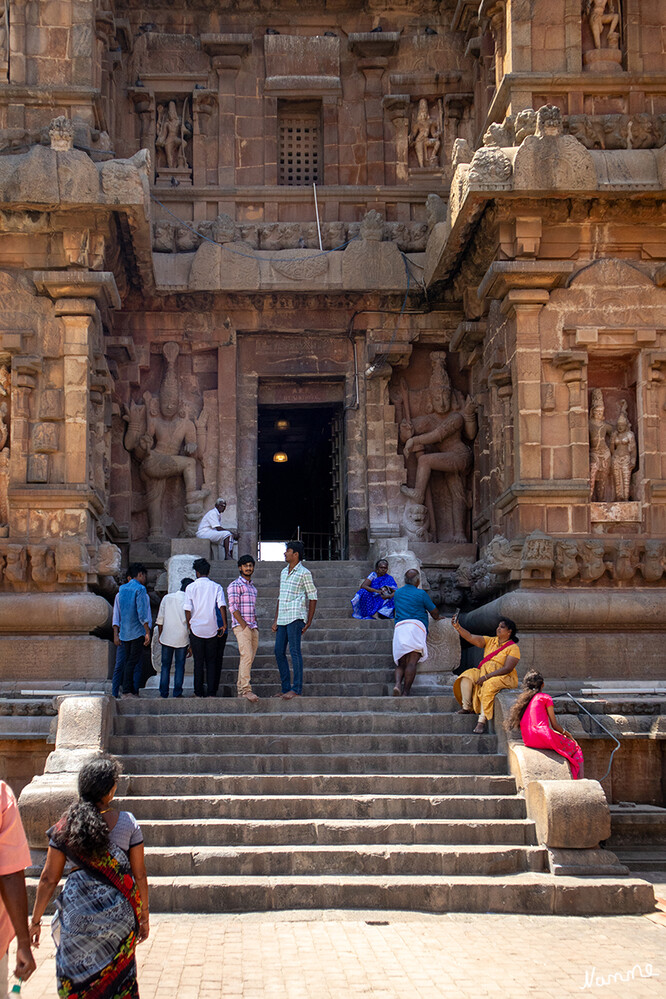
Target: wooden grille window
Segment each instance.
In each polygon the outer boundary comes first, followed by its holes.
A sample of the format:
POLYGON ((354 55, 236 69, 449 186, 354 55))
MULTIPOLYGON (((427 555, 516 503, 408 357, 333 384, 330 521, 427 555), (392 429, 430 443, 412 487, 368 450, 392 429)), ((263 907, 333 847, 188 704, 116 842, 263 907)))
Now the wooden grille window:
POLYGON ((306 186, 321 182, 322 177, 321 126, 321 114, 317 111, 296 111, 286 108, 279 113, 278 123, 279 133, 278 180, 280 185, 295 186, 306 186))

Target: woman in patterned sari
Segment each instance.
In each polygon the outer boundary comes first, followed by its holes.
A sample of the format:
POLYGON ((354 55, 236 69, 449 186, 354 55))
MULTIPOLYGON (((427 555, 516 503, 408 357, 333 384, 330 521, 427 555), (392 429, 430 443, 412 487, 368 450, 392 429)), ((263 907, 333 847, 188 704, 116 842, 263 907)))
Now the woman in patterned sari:
POLYGON ((42 916, 57 886, 68 860, 73 865, 56 905, 57 913, 52 922, 52 933, 56 947, 56 970, 59 996, 63 999, 138 999, 135 954, 136 944, 149 936, 148 889, 144 861, 143 837, 133 815, 110 808, 120 771, 117 761, 108 755, 94 759, 82 768, 79 775, 79 798, 48 832, 49 845, 46 863, 38 885, 30 929, 32 944, 38 947, 42 916))

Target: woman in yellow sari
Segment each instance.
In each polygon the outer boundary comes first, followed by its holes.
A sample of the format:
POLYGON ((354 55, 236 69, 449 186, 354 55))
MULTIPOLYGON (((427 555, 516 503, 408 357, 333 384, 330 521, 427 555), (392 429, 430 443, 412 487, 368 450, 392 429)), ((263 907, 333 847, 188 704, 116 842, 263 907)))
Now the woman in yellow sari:
POLYGON ((459 624, 456 616, 452 621, 453 628, 470 644, 484 649, 484 655, 478 667, 466 670, 455 681, 453 692, 461 707, 459 713, 466 714, 478 713, 477 725, 474 730, 474 734, 481 734, 486 731, 488 719, 492 719, 494 711, 494 700, 497 692, 504 688, 516 688, 518 684, 516 666, 520 658, 515 622, 507 618, 500 619, 494 636, 481 636, 472 634, 459 624))

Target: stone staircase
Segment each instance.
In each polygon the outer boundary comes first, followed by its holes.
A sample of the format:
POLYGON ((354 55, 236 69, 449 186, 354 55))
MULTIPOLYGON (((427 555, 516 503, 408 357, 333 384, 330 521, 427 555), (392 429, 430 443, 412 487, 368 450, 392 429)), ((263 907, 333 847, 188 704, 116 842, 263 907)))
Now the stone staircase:
MULTIPOLYGON (((359 621, 351 617, 351 598, 370 571, 367 562, 309 562, 305 563, 312 572, 318 591, 317 609, 313 625, 303 640, 302 648, 304 660, 304 694, 325 697, 343 693, 349 696, 380 696, 392 689, 392 622, 385 620, 359 621)), ((285 563, 258 562, 253 579, 258 591, 257 612, 260 634, 260 642, 252 673, 253 690, 261 697, 267 697, 280 691, 279 678, 273 650, 274 636, 270 629, 274 616, 279 586, 279 577, 285 563)), ((238 661, 237 645, 231 632, 227 645, 221 682, 221 693, 235 695, 238 661)), ((226 587, 239 574, 234 560, 212 563, 211 577, 226 587)))
POLYGON ((312 908, 351 908, 565 913, 636 912, 652 908, 650 887, 637 880, 556 878, 546 872, 546 851, 535 844, 534 830, 492 735, 472 736, 469 718, 457 715, 451 696, 417 696, 407 699, 329 696, 284 701, 267 699, 253 705, 236 698, 165 700, 149 698, 119 703, 109 750, 120 757, 125 772, 116 803, 136 814, 144 832, 153 911, 214 912, 312 908))

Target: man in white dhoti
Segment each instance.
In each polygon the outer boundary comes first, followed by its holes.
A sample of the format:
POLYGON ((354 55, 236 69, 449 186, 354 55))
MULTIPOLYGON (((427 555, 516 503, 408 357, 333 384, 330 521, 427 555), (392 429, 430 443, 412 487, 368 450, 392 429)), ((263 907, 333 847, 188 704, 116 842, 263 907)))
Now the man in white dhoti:
POLYGON ((429 616, 438 621, 440 616, 434 603, 425 591, 419 588, 420 578, 417 569, 410 569, 404 574, 405 585, 396 590, 394 595, 395 621, 393 644, 393 658, 396 665, 393 696, 408 696, 416 674, 418 663, 427 660, 427 640, 429 616))
POLYGON ((203 539, 207 539, 222 547, 225 559, 231 557, 231 549, 233 538, 237 537, 237 533, 222 526, 221 519, 227 505, 225 499, 220 497, 216 501, 215 506, 204 515, 199 524, 196 536, 203 539))

